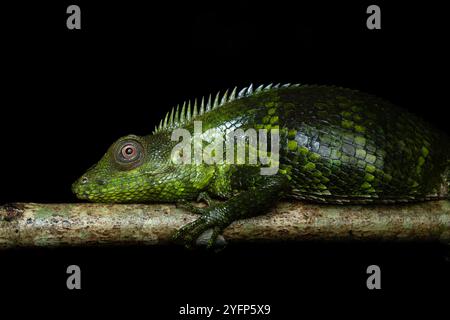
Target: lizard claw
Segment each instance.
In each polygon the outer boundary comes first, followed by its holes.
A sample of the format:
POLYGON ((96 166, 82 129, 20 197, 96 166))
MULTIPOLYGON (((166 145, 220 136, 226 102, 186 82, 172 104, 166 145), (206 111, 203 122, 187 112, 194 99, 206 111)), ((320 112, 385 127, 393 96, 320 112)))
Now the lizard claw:
POLYGON ((206 203, 208 207, 216 204, 216 201, 215 201, 211 198, 207 192, 200 192, 197 198, 197 202, 202 202, 206 203))
POLYGON ((227 243, 225 239, 222 234, 221 235, 222 229, 219 227, 214 227, 212 228, 207 230, 200 235, 195 242, 197 246, 205 246, 208 250, 210 249, 214 249, 218 251, 224 248, 227 244, 227 243))
POLYGON ((193 213, 202 215, 206 213, 208 209, 204 208, 200 208, 195 206, 191 203, 187 201, 183 200, 180 200, 180 201, 176 203, 176 206, 183 209, 193 213))

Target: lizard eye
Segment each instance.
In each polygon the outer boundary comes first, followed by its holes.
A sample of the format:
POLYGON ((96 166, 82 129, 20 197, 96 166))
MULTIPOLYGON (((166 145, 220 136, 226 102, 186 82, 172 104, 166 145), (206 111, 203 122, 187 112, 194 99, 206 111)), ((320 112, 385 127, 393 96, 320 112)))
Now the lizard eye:
POLYGON ((142 147, 140 143, 136 141, 128 140, 129 141, 124 141, 118 145, 115 153, 115 157, 118 162, 122 164, 126 164, 135 163, 139 161, 142 157, 142 147))
POLYGON ((131 144, 126 144, 128 145, 123 146, 121 150, 121 154, 124 159, 131 160, 135 158, 138 152, 136 147, 135 146, 131 144))

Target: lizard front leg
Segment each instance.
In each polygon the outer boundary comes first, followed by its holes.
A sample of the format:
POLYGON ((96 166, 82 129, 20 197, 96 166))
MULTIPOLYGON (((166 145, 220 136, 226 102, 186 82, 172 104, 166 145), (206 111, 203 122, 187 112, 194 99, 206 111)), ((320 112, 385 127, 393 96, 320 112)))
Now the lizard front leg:
POLYGON ((206 208, 198 208, 201 212, 196 211, 202 215, 199 218, 192 222, 184 226, 175 233, 174 238, 176 242, 181 243, 188 247, 192 246, 200 235, 210 229, 213 231, 206 247, 211 248, 214 244, 217 238, 228 225, 237 220, 262 214, 266 212, 274 206, 287 187, 287 179, 283 176, 275 175, 273 176, 263 176, 249 189, 222 203, 218 203, 206 208))

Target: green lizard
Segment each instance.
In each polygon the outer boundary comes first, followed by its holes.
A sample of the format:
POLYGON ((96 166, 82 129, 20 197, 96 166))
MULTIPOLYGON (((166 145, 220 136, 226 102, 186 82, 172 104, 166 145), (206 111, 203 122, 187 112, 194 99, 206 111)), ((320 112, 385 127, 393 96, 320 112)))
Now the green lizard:
MULTIPOLYGON (((175 240, 191 246, 200 235, 210 232, 208 246, 213 245, 220 233, 233 221, 261 214, 269 210, 283 197, 326 203, 351 204, 411 202, 446 198, 448 194, 449 140, 447 136, 411 114, 380 98, 354 90, 330 86, 287 85, 246 87, 237 94, 236 87, 230 94, 216 95, 214 100, 186 103, 167 114, 150 136, 129 135, 118 139, 101 159, 71 186, 78 198, 98 202, 175 202, 205 199, 211 204, 205 208, 188 207, 194 212, 201 214, 195 221, 184 226, 175 235, 175 240), (229 133, 239 129, 267 130, 279 134, 279 158, 265 163, 259 159, 256 164, 248 161, 251 147, 247 146, 244 165, 224 161, 180 163, 173 159, 180 141, 171 137, 174 130, 182 128, 195 136, 195 124, 201 121, 202 128, 201 147, 207 146, 213 136, 230 140, 229 133), (262 174, 261 167, 276 166, 275 174, 262 174), (226 201, 208 201, 212 198, 221 199, 226 201)), ((276 142, 269 139, 268 145, 276 142)), ((186 155, 179 151, 180 158, 186 155)))

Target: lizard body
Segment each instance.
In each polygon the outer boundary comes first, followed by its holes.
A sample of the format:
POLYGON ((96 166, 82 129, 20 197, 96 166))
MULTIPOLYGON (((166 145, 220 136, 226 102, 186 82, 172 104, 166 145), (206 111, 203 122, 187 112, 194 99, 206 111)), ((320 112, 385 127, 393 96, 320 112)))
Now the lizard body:
POLYGON ((175 238, 188 245, 209 229, 214 230, 209 241, 210 246, 223 229, 235 220, 261 214, 273 207, 280 198, 291 198, 326 203, 351 204, 411 202, 446 198, 448 194, 448 175, 450 144, 447 136, 415 116, 380 98, 354 90, 336 87, 288 85, 270 86, 255 88, 251 86, 236 94, 237 90, 200 103, 185 103, 182 108, 172 109, 151 135, 140 137, 131 135, 120 138, 112 145, 101 160, 73 184, 73 191, 79 198, 99 202, 172 202, 194 200, 201 196, 226 200, 203 209, 190 207, 193 211, 201 214, 198 219, 179 230, 175 238), (202 147, 207 146, 214 136, 230 142, 229 132, 264 129, 279 135, 279 159, 273 161, 277 166, 275 174, 263 175, 260 169, 269 165, 260 162, 236 164, 226 162, 178 164, 174 162, 174 150, 180 141, 172 139, 173 130, 183 128, 195 136, 195 124, 202 123, 202 147))

